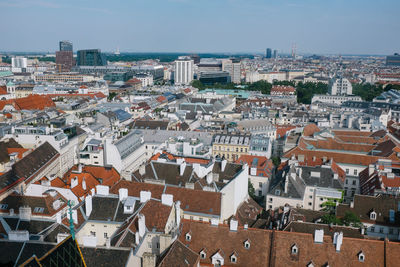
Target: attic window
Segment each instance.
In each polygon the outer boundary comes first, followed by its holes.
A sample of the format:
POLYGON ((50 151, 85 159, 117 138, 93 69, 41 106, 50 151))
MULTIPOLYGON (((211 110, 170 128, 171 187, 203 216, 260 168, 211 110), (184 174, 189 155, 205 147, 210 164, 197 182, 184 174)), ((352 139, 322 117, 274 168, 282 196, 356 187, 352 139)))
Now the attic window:
POLYGON ((376 220, 376 212, 374 211, 373 210, 370 214, 370 219, 372 220, 376 220))
POLYGON ((44 212, 44 208, 42 207, 35 207, 33 212, 36 213, 43 213, 44 212))
POLYGON ((364 262, 365 258, 365 256, 363 252, 361 252, 358 254, 358 258, 360 262, 364 262))
POLYGON ((235 254, 232 254, 230 258, 230 260, 232 263, 236 263, 237 261, 237 256, 236 258, 235 254))
POLYGON ((8 208, 8 204, 0 204, 0 209, 4 209, 3 210, 8 208))
POLYGON ((247 249, 251 248, 250 247, 250 243, 249 240, 246 240, 244 243, 244 247, 247 249))
POLYGON ((185 236, 186 240, 187 241, 191 241, 191 236, 188 232, 185 236))
POLYGON ((291 253, 297 255, 298 253, 298 248, 296 244, 294 244, 291 248, 291 253))
POLYGON ((204 250, 203 249, 200 253, 200 257, 201 259, 205 259, 206 258, 206 254, 204 250))

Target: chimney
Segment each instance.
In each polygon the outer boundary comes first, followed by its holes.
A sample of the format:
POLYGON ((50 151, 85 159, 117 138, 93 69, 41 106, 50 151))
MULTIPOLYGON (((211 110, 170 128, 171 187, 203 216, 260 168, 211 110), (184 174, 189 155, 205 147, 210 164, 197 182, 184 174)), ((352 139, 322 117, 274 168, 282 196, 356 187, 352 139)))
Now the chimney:
POLYGON ((149 191, 140 191, 140 202, 143 203, 149 201, 151 198, 151 192, 149 191))
POLYGON ((86 183, 85 178, 83 178, 82 183, 82 188, 85 192, 87 188, 86 186, 86 183))
POLYGON ((92 196, 89 194, 88 194, 85 199, 85 212, 87 217, 89 217, 92 211, 92 196))
POLYGON ((82 164, 78 164, 77 174, 78 172, 78 174, 82 173, 82 164))
POLYGON ((181 217, 181 211, 180 207, 181 203, 180 201, 176 201, 175 204, 175 208, 176 220, 176 224, 179 228, 181 217))
POLYGON ((118 192, 119 192, 119 201, 121 201, 125 200, 128 196, 128 189, 126 188, 120 188, 118 192))
POLYGON ((25 221, 29 221, 31 220, 31 216, 32 212, 31 207, 26 206, 24 207, 20 207, 19 210, 19 215, 20 219, 25 221))
POLYGON ((336 246, 336 251, 339 252, 341 248, 341 246, 343 242, 343 232, 341 232, 337 235, 336 246))
POLYGON ((9 211, 9 215, 12 216, 16 215, 14 213, 14 209, 10 209, 9 211))
POLYGON ((78 224, 78 221, 77 210, 72 210, 72 216, 74 224, 78 224))
POLYGON ((62 216, 61 212, 58 212, 56 215, 56 222, 59 224, 61 224, 62 220, 62 216))
POLYGON ((109 194, 109 188, 108 186, 100 185, 96 185, 96 190, 97 194, 105 196, 108 196, 109 194))
POLYGON ((375 170, 375 166, 373 164, 369 164, 368 171, 369 176, 371 176, 374 172, 375 170))
POLYGON ((338 174, 336 173, 334 173, 333 178, 337 180, 338 178, 338 174))
POLYGON ((172 206, 173 202, 173 195, 169 194, 162 194, 161 201, 162 199, 162 203, 163 205, 172 206))
POLYGON ((324 231, 323 229, 319 230, 315 230, 314 238, 314 242, 317 243, 323 243, 324 231))
POLYGON ((354 201, 351 201, 350 204, 350 208, 354 208, 354 201))
POLYGON ((227 160, 225 159, 221 161, 221 171, 224 172, 227 162, 227 160))
POLYGON ((139 214, 138 227, 139 225, 139 237, 142 238, 145 234, 146 229, 145 220, 145 216, 143 214, 139 214))
POLYGON ((316 156, 313 156, 312 159, 313 162, 317 161, 316 160, 316 156))
POLYGON ((142 164, 139 168, 139 173, 142 177, 146 172, 145 167, 146 166, 142 164))
POLYGON ((156 255, 153 254, 149 252, 144 252, 142 256, 143 262, 143 267, 156 267, 156 255))
POLYGON ((186 166, 186 162, 182 162, 180 165, 180 176, 183 176, 186 166))
POLYGON ((206 180, 208 185, 210 185, 211 184, 213 180, 213 176, 212 172, 209 172, 206 176, 206 180))
POLYGON ((234 219, 231 219, 230 222, 230 231, 234 231, 236 232, 238 228, 238 221, 234 219))
POLYGON ((78 177, 76 176, 72 178, 71 181, 71 189, 77 186, 78 184, 78 177))
POLYGON ((137 231, 135 235, 135 241, 136 245, 139 245, 140 241, 139 232, 137 231))
POLYGON ((247 230, 248 228, 248 224, 244 224, 244 229, 247 230))

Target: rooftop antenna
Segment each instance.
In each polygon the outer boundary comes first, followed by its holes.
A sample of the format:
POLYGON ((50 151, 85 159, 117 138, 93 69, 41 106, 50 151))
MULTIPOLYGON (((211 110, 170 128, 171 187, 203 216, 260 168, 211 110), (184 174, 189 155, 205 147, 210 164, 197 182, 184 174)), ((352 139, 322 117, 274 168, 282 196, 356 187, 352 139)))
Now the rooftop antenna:
POLYGON ((72 204, 70 199, 68 202, 69 210, 70 220, 69 218, 70 228, 70 233, 72 237, 73 240, 75 240, 74 224, 74 222, 72 216, 72 204))

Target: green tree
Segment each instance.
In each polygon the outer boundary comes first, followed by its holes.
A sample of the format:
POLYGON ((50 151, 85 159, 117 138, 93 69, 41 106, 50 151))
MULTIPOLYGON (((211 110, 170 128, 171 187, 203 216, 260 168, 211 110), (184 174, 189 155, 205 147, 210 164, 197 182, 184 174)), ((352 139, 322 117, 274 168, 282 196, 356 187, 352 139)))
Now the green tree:
POLYGON ((255 190, 251 182, 250 183, 250 179, 248 182, 248 192, 249 196, 253 198, 254 199, 256 198, 255 194, 255 190))
POLYGON ((200 90, 204 90, 205 88, 204 84, 199 80, 193 80, 191 83, 192 86, 200 90))
POLYGON ((344 216, 341 220, 341 224, 348 226, 359 227, 362 225, 360 220, 358 216, 355 213, 347 211, 344 216))
POLYGON ((110 101, 114 99, 117 94, 116 92, 111 92, 110 94, 109 92, 108 100, 110 101))
POLYGON ((330 214, 323 215, 321 218, 321 223, 326 224, 331 224, 338 225, 342 224, 340 220, 341 219, 338 219, 335 215, 330 213, 330 214))
POLYGON ((281 159, 279 157, 275 156, 274 155, 271 159, 275 167, 278 167, 280 165, 281 161, 281 159))

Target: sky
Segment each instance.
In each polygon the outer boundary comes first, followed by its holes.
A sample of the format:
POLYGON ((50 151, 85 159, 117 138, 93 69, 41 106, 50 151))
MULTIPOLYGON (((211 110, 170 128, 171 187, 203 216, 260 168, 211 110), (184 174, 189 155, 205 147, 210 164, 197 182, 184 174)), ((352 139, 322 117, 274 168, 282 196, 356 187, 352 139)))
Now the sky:
POLYGON ((261 53, 268 47, 283 52, 290 52, 294 43, 298 53, 333 54, 369 54, 382 55, 400 52, 400 22, 398 18, 400 7, 400 0, 213 0, 0 0, 0 51, 29 51, 52 52, 57 51, 59 40, 69 40, 73 42, 75 51, 79 49, 99 48, 103 51, 115 51, 118 46, 121 52, 174 52, 197 53, 220 52, 233 53, 241 52, 252 53, 261 53))

